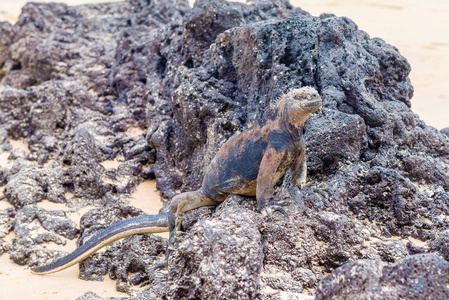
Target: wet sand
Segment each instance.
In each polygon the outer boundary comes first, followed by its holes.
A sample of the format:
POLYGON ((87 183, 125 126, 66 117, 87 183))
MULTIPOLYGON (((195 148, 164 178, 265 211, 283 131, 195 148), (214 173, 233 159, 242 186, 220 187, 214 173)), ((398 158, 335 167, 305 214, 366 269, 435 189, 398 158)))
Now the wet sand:
MULTIPOLYGON (((291 0, 292 4, 318 16, 322 13, 332 13, 338 16, 347 16, 373 37, 380 37, 396 47, 408 60, 413 68, 410 77, 416 92, 412 100, 412 108, 427 124, 441 129, 449 126, 449 95, 444 89, 449 86, 449 77, 446 70, 449 65, 449 23, 447 19, 449 12, 449 3, 445 0, 400 0, 394 1, 380 0, 291 0)), ((106 277, 104 282, 92 282, 78 279, 78 267, 75 266, 57 273, 43 276, 32 275, 27 267, 15 265, 10 262, 8 253, 0 256, 0 299, 75 299, 88 291, 92 291, 103 297, 112 296, 127 296, 115 290, 115 282, 106 277)), ((150 214, 157 213, 161 205, 154 182, 148 181, 141 183, 130 201, 131 205, 138 207, 150 214)), ((7 21, 14 23, 17 19, 22 7, 26 2, 22 0, 0 0, 0 21, 7 21)), ((117 2, 113 0, 76 0, 56 1, 35 1, 39 2, 63 2, 73 5, 98 2, 117 2)), ((48 201, 44 201, 38 204, 45 209, 59 209, 68 210, 64 204, 55 204, 48 201)), ((78 224, 82 214, 86 212, 89 208, 79 211, 67 213, 78 224)), ((1 153, 0 158, 0 166, 10 166, 11 162, 7 161, 8 153, 1 153)), ((75 241, 68 241, 65 247, 57 248, 69 252, 75 249, 75 241)), ((12 147, 27 150, 27 146, 19 141, 12 141, 12 147)), ((110 161, 102 163, 107 168, 116 167, 118 161, 110 161)), ((0 210, 12 206, 5 200, 0 200, 0 210)), ((14 237, 11 232, 4 240, 9 241, 14 237)), ((131 135, 141 133, 137 131, 131 135)), ((4 188, 0 187, 0 194, 4 188)))

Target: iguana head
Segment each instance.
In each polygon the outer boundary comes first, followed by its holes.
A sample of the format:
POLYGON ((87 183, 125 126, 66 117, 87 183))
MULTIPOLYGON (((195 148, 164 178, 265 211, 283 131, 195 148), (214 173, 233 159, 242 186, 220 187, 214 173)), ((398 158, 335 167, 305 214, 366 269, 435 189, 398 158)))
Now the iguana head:
POLYGON ((321 107, 322 103, 321 97, 315 89, 311 87, 302 87, 304 88, 293 89, 288 92, 281 100, 278 107, 280 113, 282 118, 285 118, 285 120, 295 127, 299 127, 303 125, 307 119, 310 114, 316 112, 321 107))

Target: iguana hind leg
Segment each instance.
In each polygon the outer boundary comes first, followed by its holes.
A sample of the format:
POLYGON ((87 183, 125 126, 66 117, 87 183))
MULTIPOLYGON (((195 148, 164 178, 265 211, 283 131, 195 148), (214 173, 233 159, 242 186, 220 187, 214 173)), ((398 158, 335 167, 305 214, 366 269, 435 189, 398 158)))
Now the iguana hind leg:
MULTIPOLYGON (((166 254, 166 258, 165 261, 167 262, 170 254, 173 249, 176 240, 182 232, 181 231, 182 215, 186 212, 190 210, 198 208, 203 206, 216 205, 220 204, 223 200, 220 198, 219 200, 213 199, 206 195, 201 189, 197 191, 181 193, 173 198, 170 203, 169 224, 169 242, 166 254)), ((227 195, 223 195, 223 199, 225 199, 227 195)))
POLYGON ((170 207, 171 211, 177 218, 186 212, 203 206, 216 205, 220 204, 228 195, 223 195, 219 200, 211 198, 204 193, 202 189, 197 191, 189 192, 182 193, 176 196, 171 200, 170 207))

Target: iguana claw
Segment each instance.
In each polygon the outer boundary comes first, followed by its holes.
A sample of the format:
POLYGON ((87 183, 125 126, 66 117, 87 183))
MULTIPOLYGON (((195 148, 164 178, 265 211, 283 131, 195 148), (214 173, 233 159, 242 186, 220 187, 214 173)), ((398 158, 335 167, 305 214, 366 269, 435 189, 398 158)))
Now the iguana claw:
POLYGON ((314 182, 309 182, 307 183, 306 182, 298 184, 298 188, 301 189, 305 188, 306 187, 311 187, 315 186, 316 188, 316 183, 314 182))
POLYGON ((300 189, 304 188, 305 187, 310 187, 312 188, 314 192, 319 194, 325 198, 329 198, 331 193, 330 192, 327 187, 326 187, 323 185, 319 186, 316 182, 309 182, 307 183, 302 183, 297 187, 300 189))
POLYGON ((176 230, 175 235, 177 237, 181 237, 187 234, 185 233, 187 232, 176 230))
POLYGON ((285 209, 280 206, 276 205, 268 205, 263 208, 261 212, 265 219, 272 220, 273 213, 277 211, 285 215, 286 216, 288 216, 287 211, 286 213, 285 209))

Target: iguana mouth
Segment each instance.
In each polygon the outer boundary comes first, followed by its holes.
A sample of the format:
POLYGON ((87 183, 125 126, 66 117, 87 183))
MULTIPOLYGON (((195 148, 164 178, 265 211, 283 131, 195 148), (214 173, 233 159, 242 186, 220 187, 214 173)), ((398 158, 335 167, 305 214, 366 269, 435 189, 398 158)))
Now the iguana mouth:
POLYGON ((309 100, 303 100, 301 104, 300 105, 302 109, 307 110, 313 112, 311 113, 318 111, 322 104, 322 100, 319 98, 315 98, 317 99, 309 100))

